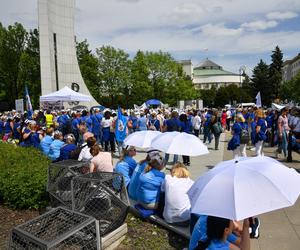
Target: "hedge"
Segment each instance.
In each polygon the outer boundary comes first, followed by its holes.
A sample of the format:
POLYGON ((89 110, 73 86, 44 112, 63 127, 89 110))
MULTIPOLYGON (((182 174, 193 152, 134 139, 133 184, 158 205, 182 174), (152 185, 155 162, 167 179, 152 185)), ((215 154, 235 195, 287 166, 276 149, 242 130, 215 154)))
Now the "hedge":
POLYGON ((46 190, 47 174, 47 169, 50 162, 38 149, 17 147, 16 145, 4 143, 0 143, 0 200, 10 207, 17 209, 37 209, 45 207, 48 201, 48 198, 46 190))

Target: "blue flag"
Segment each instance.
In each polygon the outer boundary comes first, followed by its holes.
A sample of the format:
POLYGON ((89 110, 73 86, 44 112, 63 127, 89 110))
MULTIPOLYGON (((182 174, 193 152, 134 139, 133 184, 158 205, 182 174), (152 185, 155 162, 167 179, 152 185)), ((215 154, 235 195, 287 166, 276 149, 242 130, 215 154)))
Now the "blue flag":
POLYGON ((26 104, 26 108, 28 115, 28 119, 32 119, 33 110, 29 94, 28 89, 26 84, 25 86, 25 90, 26 104))
POLYGON ((127 119, 122 113, 120 107, 118 109, 118 113, 116 123, 116 132, 115 130, 116 141, 121 142, 123 142, 126 137, 126 133, 127 119))

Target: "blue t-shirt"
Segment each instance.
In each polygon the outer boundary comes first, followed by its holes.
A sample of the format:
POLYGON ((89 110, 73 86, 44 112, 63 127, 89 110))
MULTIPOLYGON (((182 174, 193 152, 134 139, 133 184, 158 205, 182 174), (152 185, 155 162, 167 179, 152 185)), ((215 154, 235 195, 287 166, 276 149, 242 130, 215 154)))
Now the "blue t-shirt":
MULTIPOLYGON (((207 239, 207 217, 209 216, 204 215, 200 215, 200 216, 197 222, 194 227, 191 237, 188 250, 192 250, 195 249, 198 245, 199 240, 200 241, 205 242, 207 239)), ((237 236, 233 234, 230 234, 227 239, 227 242, 223 242, 223 243, 227 243, 229 247, 229 242, 233 243, 237 240, 237 236)), ((220 249, 224 250, 221 248, 210 248, 211 246, 214 247, 218 247, 222 245, 216 240, 212 240, 211 244, 209 245, 208 249, 220 249)))
POLYGON ((73 118, 72 123, 72 129, 73 131, 77 131, 78 129, 78 127, 77 127, 80 123, 80 119, 78 118, 73 118))
POLYGON ((103 117, 100 113, 96 113, 98 114, 93 114, 95 115, 91 116, 92 124, 92 133, 95 135, 100 135, 101 123, 103 117))
POLYGON ((131 180, 131 177, 134 170, 137 164, 135 160, 131 157, 130 156, 126 156, 123 161, 118 162, 115 167, 115 171, 122 174, 124 177, 126 187, 128 186, 131 180))
POLYGON ((172 119, 167 120, 165 124, 166 124, 167 128, 168 133, 169 132, 176 131, 180 131, 181 125, 181 123, 179 119, 175 118, 170 118, 172 119))
POLYGON ((51 142, 50 149, 48 155, 49 156, 51 160, 57 160, 59 158, 60 154, 60 149, 64 143, 63 141, 55 139, 52 143, 51 142))
POLYGON ((140 164, 137 165, 132 174, 130 182, 128 188, 128 193, 129 197, 133 200, 137 200, 137 191, 139 183, 139 178, 141 174, 144 170, 148 163, 145 161, 144 163, 140 164))
POLYGON ((141 173, 139 180, 139 184, 137 192, 137 201, 140 202, 147 204, 151 204, 158 203, 160 195, 161 189, 161 185, 165 177, 164 173, 152 168, 149 172, 145 173, 145 172, 141 173))
POLYGON ((181 122, 181 131, 184 132, 191 134, 193 129, 192 122, 190 121, 186 121, 188 122, 181 122))
POLYGON ((211 114, 207 113, 205 117, 204 127, 205 125, 206 127, 210 125, 212 116, 211 114))
POLYGON ((133 116, 129 116, 129 120, 132 121, 132 129, 136 129, 138 119, 136 118, 138 117, 133 116))
POLYGON ((210 244, 207 249, 208 250, 227 250, 231 249, 229 247, 229 242, 227 241, 223 242, 225 241, 217 240, 212 240, 210 244))
POLYGON ((148 123, 148 127, 149 126, 153 125, 156 129, 158 132, 160 129, 160 123, 158 119, 150 119, 148 123))
POLYGON ((18 130, 19 129, 21 128, 21 124, 16 122, 15 124, 14 122, 13 134, 13 138, 16 139, 20 139, 20 135, 21 136, 18 130))
POLYGON ((4 123, 4 133, 7 134, 12 132, 12 129, 10 125, 10 121, 9 123, 8 121, 4 123))
POLYGON ((3 126, 4 124, 0 119, 0 134, 2 134, 3 130, 3 126))
POLYGON ((50 148, 51 143, 53 142, 53 138, 51 136, 47 135, 41 140, 40 145, 40 147, 42 151, 45 155, 48 155, 50 148))
POLYGON ((146 117, 141 117, 137 120, 138 130, 140 131, 147 130, 147 121, 146 117))
POLYGON ((67 144, 63 145, 60 149, 60 160, 65 160, 70 159, 70 156, 71 152, 77 148, 75 144, 67 144))

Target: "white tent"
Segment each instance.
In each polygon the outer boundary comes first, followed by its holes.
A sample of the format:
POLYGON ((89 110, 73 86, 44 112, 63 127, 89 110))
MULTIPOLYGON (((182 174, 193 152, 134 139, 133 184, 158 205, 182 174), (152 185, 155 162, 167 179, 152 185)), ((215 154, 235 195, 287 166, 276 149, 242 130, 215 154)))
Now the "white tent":
POLYGON ((70 102, 74 101, 85 102, 89 102, 93 99, 90 96, 81 94, 70 89, 69 87, 65 86, 64 88, 60 89, 60 90, 46 95, 40 96, 40 102, 55 102, 59 101, 64 102, 70 102))

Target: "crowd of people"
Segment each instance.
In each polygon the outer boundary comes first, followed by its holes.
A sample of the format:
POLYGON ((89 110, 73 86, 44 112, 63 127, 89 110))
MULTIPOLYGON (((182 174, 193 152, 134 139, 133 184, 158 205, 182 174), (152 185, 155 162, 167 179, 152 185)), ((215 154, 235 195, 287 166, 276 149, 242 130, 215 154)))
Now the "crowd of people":
MULTIPOLYGON (((36 112, 30 117, 25 114, 20 114, 15 111, 7 112, 1 116, 0 127, 2 141, 13 142, 22 147, 34 147, 39 149, 54 162, 62 160, 73 159, 90 162, 90 172, 100 171, 109 172, 117 172, 123 175, 130 199, 134 201, 141 210, 154 211, 161 216, 168 223, 179 226, 191 225, 192 235, 189 249, 250 249, 249 232, 249 225, 252 237, 258 237, 258 220, 245 220, 242 227, 235 221, 209 216, 190 214, 190 204, 187 192, 193 184, 188 168, 190 161, 189 156, 182 156, 182 163, 177 161, 179 156, 174 155, 173 164, 169 174, 165 174, 164 170, 169 158, 168 154, 162 155, 157 149, 149 149, 145 159, 137 163, 135 159, 136 149, 132 146, 125 146, 115 139, 117 113, 108 109, 101 111, 95 108, 93 112, 64 110, 57 112, 48 110, 45 112, 41 110, 36 112), (112 158, 118 149, 119 160, 114 167, 112 158)), ((212 109, 179 111, 177 110, 159 109, 123 112, 127 120, 126 133, 130 134, 136 131, 148 130, 185 132, 199 137, 199 134, 203 134, 203 142, 209 144, 214 140, 214 149, 218 151, 220 134, 226 131, 231 131, 232 137, 228 144, 228 150, 233 150, 233 157, 246 156, 246 146, 252 143, 255 148, 256 155, 261 155, 265 144, 278 145, 275 154, 283 153, 286 157, 287 149, 288 133, 293 132, 293 148, 299 152, 300 146, 300 115, 298 109, 290 109, 284 108, 281 112, 269 109, 265 111, 259 108, 252 107, 247 109, 225 110, 220 111, 212 109)))

